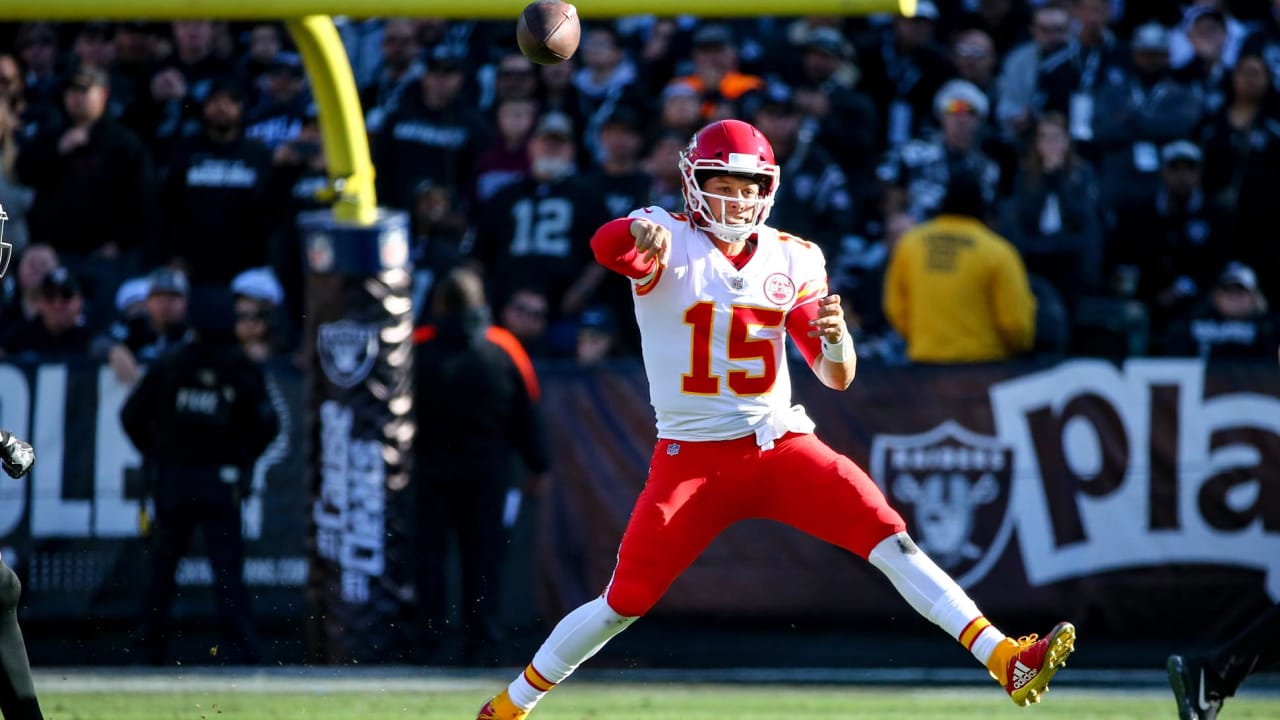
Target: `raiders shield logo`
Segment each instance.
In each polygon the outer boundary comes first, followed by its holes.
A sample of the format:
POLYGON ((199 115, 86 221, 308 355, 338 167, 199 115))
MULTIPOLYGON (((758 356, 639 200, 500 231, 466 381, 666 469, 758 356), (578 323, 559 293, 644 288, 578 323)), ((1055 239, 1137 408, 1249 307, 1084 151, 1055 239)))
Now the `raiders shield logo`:
POLYGON ((379 347, 377 326, 357 323, 349 320, 342 320, 332 323, 320 324, 317 334, 317 350, 323 374, 335 385, 344 389, 353 387, 367 377, 375 364, 379 347))
POLYGON ((1013 461, 1013 450, 992 437, 978 435, 949 420, 919 435, 876 435, 872 445, 872 474, 892 504, 902 512, 916 543, 963 587, 969 587, 982 579, 1002 553, 1012 529, 1009 506, 1013 461))

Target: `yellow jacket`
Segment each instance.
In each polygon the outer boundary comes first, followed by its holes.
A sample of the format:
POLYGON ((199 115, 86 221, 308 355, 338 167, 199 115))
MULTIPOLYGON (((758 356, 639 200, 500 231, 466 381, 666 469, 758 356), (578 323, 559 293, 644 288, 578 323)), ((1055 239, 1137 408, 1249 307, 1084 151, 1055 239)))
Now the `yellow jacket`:
POLYGON ((885 275, 884 308, 889 320, 906 340, 908 357, 915 362, 951 363, 995 361, 1032 348, 1034 338, 1036 302, 1031 292, 1024 265, 1015 247, 974 218, 945 214, 905 232, 894 250, 885 275))

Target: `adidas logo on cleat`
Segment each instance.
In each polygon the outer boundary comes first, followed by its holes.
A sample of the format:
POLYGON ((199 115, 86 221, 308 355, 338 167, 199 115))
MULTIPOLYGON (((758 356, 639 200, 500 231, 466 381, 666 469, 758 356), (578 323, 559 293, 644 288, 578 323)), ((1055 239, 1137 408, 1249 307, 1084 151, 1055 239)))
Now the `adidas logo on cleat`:
POLYGON ((1039 674, 1038 670, 1029 667, 1025 665, 1020 661, 1016 661, 1013 668, 1013 688, 1017 690, 1022 688, 1039 674))

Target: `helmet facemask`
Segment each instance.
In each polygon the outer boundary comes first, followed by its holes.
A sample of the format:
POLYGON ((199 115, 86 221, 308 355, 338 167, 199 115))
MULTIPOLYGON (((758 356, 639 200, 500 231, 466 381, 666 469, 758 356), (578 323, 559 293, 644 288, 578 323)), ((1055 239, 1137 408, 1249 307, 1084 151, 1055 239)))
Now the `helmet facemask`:
POLYGON ((775 165, 761 163, 755 155, 729 152, 727 161, 716 159, 690 159, 691 147, 682 152, 680 166, 686 210, 694 223, 706 229, 723 241, 732 243, 741 241, 753 235, 767 219, 772 207, 779 179, 779 168, 775 165), (725 175, 748 178, 760 183, 759 197, 751 199, 723 196, 707 192, 702 189, 702 183, 711 178, 725 175), (717 220, 712 208, 713 201, 729 202, 753 206, 751 223, 731 224, 717 220))

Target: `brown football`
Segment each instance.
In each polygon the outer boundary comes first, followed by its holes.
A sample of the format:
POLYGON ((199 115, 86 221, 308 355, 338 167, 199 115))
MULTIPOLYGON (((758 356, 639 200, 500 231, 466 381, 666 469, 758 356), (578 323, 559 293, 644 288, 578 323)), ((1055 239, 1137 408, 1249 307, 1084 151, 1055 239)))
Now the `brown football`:
POLYGON ((539 0, 526 6, 517 23, 517 42, 522 53, 533 62, 545 65, 559 63, 571 57, 580 43, 581 29, 576 6, 561 0, 539 0))

